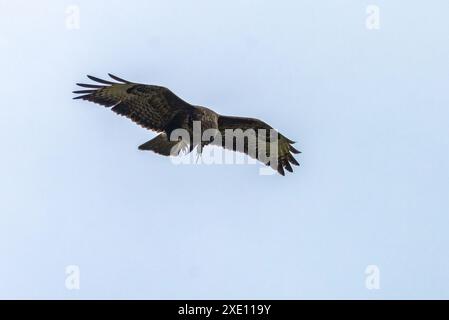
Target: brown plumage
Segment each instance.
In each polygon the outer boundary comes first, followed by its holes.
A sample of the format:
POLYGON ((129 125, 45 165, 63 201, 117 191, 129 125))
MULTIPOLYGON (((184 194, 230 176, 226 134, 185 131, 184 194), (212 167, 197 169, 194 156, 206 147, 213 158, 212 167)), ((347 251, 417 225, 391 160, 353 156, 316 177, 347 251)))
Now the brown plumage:
POLYGON ((299 165, 291 153, 301 153, 292 146, 294 142, 288 139, 261 120, 249 118, 222 116, 207 108, 192 105, 184 101, 168 89, 160 86, 133 83, 109 74, 111 78, 117 82, 109 81, 90 76, 88 78, 100 84, 84 84, 78 83, 77 85, 86 89, 72 92, 79 95, 73 99, 81 99, 93 102, 108 107, 117 114, 127 117, 136 123, 147 129, 161 133, 154 138, 138 147, 142 150, 151 150, 159 154, 167 156, 172 155, 177 155, 183 150, 193 150, 196 146, 201 153, 201 148, 210 143, 221 146, 234 151, 243 152, 263 162, 284 175, 284 169, 293 172, 291 165, 299 165), (200 121, 202 133, 209 128, 218 134, 209 141, 202 141, 198 143, 192 138, 187 142, 181 139, 170 141, 169 137, 177 129, 184 129, 189 133, 190 137, 194 136, 194 121, 200 121), (247 134, 244 143, 240 144, 235 140, 225 144, 227 131, 240 129, 247 134), (270 153, 270 149, 274 150, 273 138, 277 139, 277 152, 275 158, 267 158, 270 153), (275 133, 270 145, 270 130, 275 133), (258 130, 267 130, 266 133, 258 130), (223 139, 218 139, 221 135, 223 139))

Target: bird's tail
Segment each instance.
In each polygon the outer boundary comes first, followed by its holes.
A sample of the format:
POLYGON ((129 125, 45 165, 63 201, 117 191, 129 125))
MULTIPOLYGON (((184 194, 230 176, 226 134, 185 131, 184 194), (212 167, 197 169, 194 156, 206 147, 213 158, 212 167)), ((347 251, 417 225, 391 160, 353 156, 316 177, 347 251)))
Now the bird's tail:
POLYGON ((180 152, 186 148, 186 146, 183 141, 170 141, 165 133, 162 133, 154 138, 139 146, 139 150, 150 150, 158 154, 166 156, 177 156, 180 152))

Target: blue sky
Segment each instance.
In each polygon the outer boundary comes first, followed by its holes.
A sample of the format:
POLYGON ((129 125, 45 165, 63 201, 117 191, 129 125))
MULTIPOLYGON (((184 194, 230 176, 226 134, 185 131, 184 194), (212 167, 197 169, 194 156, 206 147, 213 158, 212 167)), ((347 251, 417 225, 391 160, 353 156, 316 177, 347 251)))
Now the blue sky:
POLYGON ((1 90, 0 133, 3 150, 0 159, 0 298, 147 298, 151 299, 240 298, 304 299, 315 298, 449 298, 449 233, 449 123, 449 26, 447 1, 278 1, 70 1, 0 1, 1 90), (109 72, 137 82, 165 85, 190 103, 207 106, 223 114, 258 117, 299 143, 301 167, 287 177, 259 175, 258 165, 175 166, 166 158, 137 150, 137 146, 155 135, 97 105, 71 100, 75 82, 84 82, 86 73, 103 77, 109 72), (78 265, 80 290, 67 290, 66 283, 68 265, 78 265), (366 27, 367 5, 379 8, 380 30, 371 30, 366 27), (369 290, 365 285, 368 265, 378 266, 380 289, 369 290), (70 4, 79 8, 79 30, 67 24, 70 4))

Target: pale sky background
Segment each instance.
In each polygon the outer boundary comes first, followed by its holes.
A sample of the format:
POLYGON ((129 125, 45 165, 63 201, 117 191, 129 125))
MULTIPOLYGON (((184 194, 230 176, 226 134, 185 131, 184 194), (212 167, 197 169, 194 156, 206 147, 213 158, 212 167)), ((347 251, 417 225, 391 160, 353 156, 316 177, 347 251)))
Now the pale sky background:
POLYGON ((265 298, 269 299, 334 298, 449 298, 449 58, 449 1, 405 1, 314 0, 299 1, 0 1, 1 90, 0 133, 2 148, 0 160, 0 298, 133 298, 166 299, 265 298), (298 142, 300 168, 285 177, 258 175, 258 165, 175 166, 167 159, 136 148, 155 135, 100 106, 71 99, 76 82, 85 82, 86 73, 103 77, 109 72, 137 82, 165 85, 190 103, 205 105, 221 113, 261 118, 298 142), (368 290, 365 286, 366 266, 377 265, 380 271, 380 290, 368 290), (67 264, 80 267, 80 290, 68 290, 65 285, 67 264), (373 4, 380 8, 380 30, 366 29, 366 6, 373 4), (73 3, 80 8, 80 30, 66 28, 66 8, 73 3))

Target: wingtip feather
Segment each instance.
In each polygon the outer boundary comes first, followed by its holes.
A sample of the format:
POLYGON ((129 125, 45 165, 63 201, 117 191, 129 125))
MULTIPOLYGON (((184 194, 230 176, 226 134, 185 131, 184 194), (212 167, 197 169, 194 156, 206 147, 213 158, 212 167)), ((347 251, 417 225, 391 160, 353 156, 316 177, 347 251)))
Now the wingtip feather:
POLYGON ((72 91, 72 93, 77 94, 83 94, 92 93, 96 91, 94 90, 74 90, 76 91, 72 91))
POLYGON ((290 151, 295 154, 300 154, 301 152, 297 150, 297 149, 290 145, 289 148, 290 151))
POLYGON ((110 73, 107 74, 113 79, 119 82, 125 83, 126 84, 130 83, 130 82, 114 75, 110 73))
POLYGON ((282 175, 283 176, 285 176, 285 172, 283 167, 280 163, 278 166, 277 172, 278 170, 278 173, 282 175))
POLYGON ((100 85, 91 84, 77 83, 76 84, 76 85, 82 87, 86 88, 90 88, 97 89, 104 88, 104 86, 100 85))
POLYGON ((85 100, 86 99, 91 95, 89 94, 85 95, 84 95, 73 97, 74 100, 81 99, 85 100))
POLYGON ((299 166, 299 164, 297 160, 290 154, 289 155, 288 160, 294 165, 299 166))
POLYGON ((114 84, 113 82, 101 79, 98 78, 90 75, 87 75, 88 78, 93 81, 100 83, 109 85, 113 85, 114 84))

